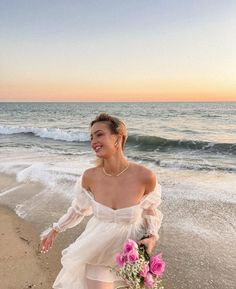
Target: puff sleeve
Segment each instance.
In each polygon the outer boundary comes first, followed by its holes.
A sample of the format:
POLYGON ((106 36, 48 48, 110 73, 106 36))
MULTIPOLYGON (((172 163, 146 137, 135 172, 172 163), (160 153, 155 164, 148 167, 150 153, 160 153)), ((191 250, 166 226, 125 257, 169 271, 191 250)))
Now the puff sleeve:
POLYGON ((77 225, 82 221, 85 216, 89 216, 93 213, 91 201, 87 194, 86 194, 85 190, 82 186, 82 175, 81 175, 76 182, 76 183, 73 190, 74 194, 75 195, 69 208, 68 208, 66 213, 60 217, 58 221, 53 223, 52 226, 40 234, 40 238, 43 239, 49 232, 53 227, 57 232, 62 232, 77 225))
POLYGON ((162 212, 158 209, 158 207, 161 203, 161 185, 157 184, 155 188, 152 192, 148 193, 142 204, 143 211, 142 212, 142 216, 144 220, 145 232, 147 235, 151 234, 156 236, 157 240, 159 239, 159 235, 158 232, 161 226, 163 216, 162 212))

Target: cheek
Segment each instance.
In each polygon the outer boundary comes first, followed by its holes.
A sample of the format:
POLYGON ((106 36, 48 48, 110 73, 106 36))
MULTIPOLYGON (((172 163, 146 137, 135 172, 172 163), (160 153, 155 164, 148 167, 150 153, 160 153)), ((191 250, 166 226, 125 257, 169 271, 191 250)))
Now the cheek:
POLYGON ((113 147, 114 146, 113 141, 111 138, 105 136, 105 138, 104 136, 101 140, 104 144, 105 145, 108 147, 113 147))
POLYGON ((108 152, 113 153, 116 149, 114 145, 113 140, 112 140, 108 138, 106 139, 104 139, 103 142, 104 150, 105 148, 104 153, 105 151, 108 152))

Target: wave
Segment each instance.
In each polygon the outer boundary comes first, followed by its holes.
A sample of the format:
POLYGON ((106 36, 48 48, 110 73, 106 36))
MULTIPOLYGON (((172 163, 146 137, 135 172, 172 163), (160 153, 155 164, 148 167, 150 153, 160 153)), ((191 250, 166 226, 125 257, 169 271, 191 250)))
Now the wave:
MULTIPOLYGON (((0 163, 0 173, 11 175, 15 175, 17 183, 28 183, 33 182, 40 183, 44 187, 48 189, 62 194, 69 197, 72 195, 73 186, 76 180, 87 167, 87 163, 80 164, 80 167, 75 166, 68 161, 65 167, 65 162, 61 162, 52 163, 48 161, 27 161, 22 160, 17 163, 13 161, 0 163)), ((2 192, 5 194, 6 194, 6 192, 2 192)))
MULTIPOLYGON (((169 139, 161 137, 153 136, 149 136, 133 134, 128 136, 127 143, 143 150, 148 150, 167 151, 171 149, 190 150, 202 150, 210 152, 217 153, 236 154, 236 143, 222 143, 194 140, 169 139)), ((35 136, 42 138, 46 138, 70 142, 90 142, 90 135, 86 132, 80 131, 77 129, 44 128, 26 127, 0 126, 0 134, 6 135, 15 134, 32 134, 35 136)))
POLYGON ((130 158, 134 160, 142 161, 147 162, 151 162, 160 167, 174 169, 182 169, 200 171, 222 171, 235 173, 236 171, 236 167, 219 165, 202 163, 197 163, 185 162, 180 160, 179 162, 175 161, 170 161, 166 162, 165 160, 155 159, 150 157, 136 156, 131 156, 130 158))
POLYGON ((15 134, 32 134, 37 137, 46 138, 71 142, 78 142, 89 141, 89 137, 87 133, 79 131, 76 129, 67 130, 69 129, 52 128, 46 128, 26 127, 0 126, 0 134, 6 135, 15 134))
POLYGON ((164 138, 160 137, 152 136, 131 135, 126 142, 136 146, 144 150, 149 150, 149 149, 153 150, 164 151, 170 149, 178 149, 185 150, 183 149, 196 150, 203 150, 211 152, 218 153, 236 154, 236 143, 219 143, 203 141, 195 140, 178 140, 164 138))

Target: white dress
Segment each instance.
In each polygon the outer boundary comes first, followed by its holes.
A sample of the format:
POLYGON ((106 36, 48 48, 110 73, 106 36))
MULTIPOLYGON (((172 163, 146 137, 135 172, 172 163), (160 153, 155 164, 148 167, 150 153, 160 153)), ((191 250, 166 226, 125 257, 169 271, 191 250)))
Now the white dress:
MULTIPOLYGON (((62 251, 62 256, 61 260, 62 268, 52 286, 55 289, 87 289, 86 277, 92 279, 107 282, 122 281, 115 273, 110 271, 109 266, 115 266, 115 254, 121 250, 124 242, 129 238, 136 241, 140 240, 145 233, 156 235, 159 239, 158 231, 161 225, 163 214, 157 208, 161 202, 161 187, 158 183, 154 190, 145 195, 138 204, 132 206, 119 209, 113 209, 96 201, 93 194, 82 187, 82 174, 78 179, 74 188, 75 197, 65 215, 60 218, 57 223, 53 223, 53 226, 57 231, 62 232, 79 224, 85 216, 93 215, 89 220, 84 231, 74 242, 62 251)), ((50 228, 41 234, 42 239, 50 228)))

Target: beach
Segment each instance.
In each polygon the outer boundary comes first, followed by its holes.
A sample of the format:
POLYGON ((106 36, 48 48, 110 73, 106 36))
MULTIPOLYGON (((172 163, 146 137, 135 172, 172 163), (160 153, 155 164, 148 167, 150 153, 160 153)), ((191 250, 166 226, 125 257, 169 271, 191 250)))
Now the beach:
POLYGON ((11 210, 8 207, 0 206, 0 230, 1 234, 0 243, 1 250, 0 257, 0 272, 1 288, 6 289, 14 289, 39 288, 46 289, 48 288, 54 274, 52 264, 49 265, 48 257, 40 256, 37 249, 38 236, 37 233, 32 225, 20 218, 11 210))
MULTIPOLYGON (((235 222, 236 216, 234 206, 227 203, 222 203, 202 202, 190 200, 188 201, 165 201, 162 205, 161 209, 165 217, 160 233, 160 237, 158 244, 153 253, 162 252, 166 265, 166 271, 162 281, 166 289, 183 288, 183 289, 210 288, 220 289, 222 288, 233 289, 235 284, 235 277, 234 277, 236 254, 235 235, 235 222), (191 224, 183 222, 190 218, 195 218, 194 220, 198 222, 198 230, 190 229, 191 224), (227 215, 222 215, 222 211, 227 211, 227 215), (179 224, 173 220, 182 220, 179 224)), ((88 219, 84 219, 81 224, 58 235, 55 241, 53 248, 46 254, 42 254, 38 251, 39 239, 39 234, 44 227, 40 221, 37 222, 27 221, 18 216, 13 209, 5 205, 0 205, 0 222, 1 242, 0 267, 2 288, 7 289, 43 288, 47 289, 52 287, 53 282, 61 267, 60 261, 61 255, 61 250, 69 245, 82 232, 86 225, 88 219)), ((1 188, 8 185, 14 181, 14 177, 1 174, 0 177, 1 188)), ((31 193, 26 190, 37 190, 41 185, 32 182, 31 184, 25 184, 19 189, 26 193, 31 193)))
POLYGON ((153 170, 162 189, 162 202, 159 208, 163 214, 163 221, 159 232, 160 238, 154 253, 161 253, 166 263, 166 270, 163 276, 163 283, 166 289, 234 289, 236 282, 235 274, 236 266, 236 177, 236 140, 236 103, 122 103, 118 104, 110 103, 0 103, 0 197, 1 247, 0 252, 1 280, 4 285, 3 289, 23 289, 32 287, 50 289, 61 268, 61 251, 75 241, 83 231, 90 217, 85 217, 79 225, 58 235, 52 250, 43 255, 38 252, 39 235, 66 212, 74 197, 74 185, 84 170, 94 165, 94 153, 90 147, 88 123, 101 111, 106 111, 121 118, 126 122, 129 134, 125 149, 125 154, 128 160, 142 164, 153 170))

